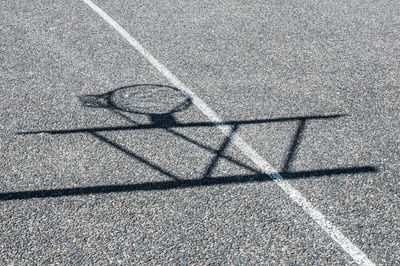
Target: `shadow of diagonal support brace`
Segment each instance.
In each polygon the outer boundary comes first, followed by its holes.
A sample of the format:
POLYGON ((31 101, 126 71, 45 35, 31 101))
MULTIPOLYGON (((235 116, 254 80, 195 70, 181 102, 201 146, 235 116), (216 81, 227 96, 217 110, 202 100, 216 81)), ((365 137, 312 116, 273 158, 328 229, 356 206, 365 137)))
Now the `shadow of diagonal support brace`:
POLYGON ((296 131, 291 142, 291 145, 288 151, 284 165, 282 169, 283 172, 288 172, 290 169, 290 167, 295 158, 297 151, 301 141, 302 135, 305 129, 306 125, 306 120, 303 119, 298 121, 298 126, 296 131))

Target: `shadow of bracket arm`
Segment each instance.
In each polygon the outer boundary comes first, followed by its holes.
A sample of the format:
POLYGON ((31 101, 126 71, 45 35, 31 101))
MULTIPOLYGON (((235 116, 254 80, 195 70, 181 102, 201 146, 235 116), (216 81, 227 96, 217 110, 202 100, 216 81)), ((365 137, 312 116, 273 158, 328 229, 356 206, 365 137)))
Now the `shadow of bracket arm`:
POLYGON ((96 133, 91 133, 91 135, 92 135, 103 142, 123 152, 129 156, 148 166, 153 169, 175 180, 180 180, 180 178, 179 178, 173 174, 165 170, 151 162, 135 154, 129 150, 103 136, 100 135, 96 133))

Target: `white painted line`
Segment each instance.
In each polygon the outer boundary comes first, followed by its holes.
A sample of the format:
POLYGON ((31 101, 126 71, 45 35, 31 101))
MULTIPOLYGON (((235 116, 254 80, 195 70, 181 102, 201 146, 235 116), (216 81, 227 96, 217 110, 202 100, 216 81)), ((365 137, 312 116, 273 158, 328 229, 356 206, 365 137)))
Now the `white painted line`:
MULTIPOLYGON (((263 158, 237 134, 233 138, 232 143, 238 148, 261 169, 260 170, 274 180, 277 185, 313 219, 316 223, 354 259, 354 261, 360 265, 374 265, 374 263, 368 259, 366 255, 345 236, 340 231, 336 226, 326 219, 324 215, 311 204, 299 191, 283 180, 282 176, 263 158)), ((231 127, 225 124, 211 108, 200 98, 145 49, 141 44, 99 7, 89 0, 82 0, 89 6, 118 32, 163 75, 176 87, 189 95, 196 106, 200 110, 227 136, 231 136, 231 127)))

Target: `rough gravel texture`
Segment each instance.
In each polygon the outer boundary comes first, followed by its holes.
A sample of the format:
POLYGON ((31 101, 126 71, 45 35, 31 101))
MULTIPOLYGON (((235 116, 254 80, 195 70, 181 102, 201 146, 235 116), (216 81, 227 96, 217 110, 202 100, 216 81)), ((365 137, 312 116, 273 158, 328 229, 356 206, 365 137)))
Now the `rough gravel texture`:
MULTIPOLYGON (((0 264, 244 264, 325 264, 355 264, 351 258, 272 182, 260 174, 254 165, 242 154, 192 104, 170 115, 154 115, 124 112, 107 104, 101 96, 125 86, 141 84, 171 85, 115 31, 82 1, 22 1, 0 2, 0 68, 1 72, 0 125, 0 264), (82 103, 83 95, 95 95, 91 107, 82 103)), ((206 102, 296 188, 374 262, 380 265, 400 264, 400 109, 400 4, 396 1, 301 1, 155 1, 99 0, 95 2, 206 102)))

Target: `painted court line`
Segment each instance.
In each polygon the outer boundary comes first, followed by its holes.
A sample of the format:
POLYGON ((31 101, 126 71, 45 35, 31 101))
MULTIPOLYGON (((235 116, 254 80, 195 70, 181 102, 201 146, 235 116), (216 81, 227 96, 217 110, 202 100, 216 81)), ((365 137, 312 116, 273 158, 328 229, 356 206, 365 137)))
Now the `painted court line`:
MULTIPOLYGON (((259 167, 262 172, 266 174, 295 202, 335 241, 341 246, 343 250, 349 254, 358 265, 374 265, 362 251, 356 246, 345 236, 341 232, 335 225, 325 218, 325 216, 317 209, 296 189, 284 180, 280 174, 262 157, 236 133, 231 142, 259 167)), ((231 136, 231 127, 225 124, 211 108, 189 88, 184 84, 152 55, 135 39, 124 29, 107 14, 90 0, 82 0, 89 6, 118 32, 164 76, 176 87, 190 96, 193 102, 201 112, 205 114, 226 136, 231 136)))

